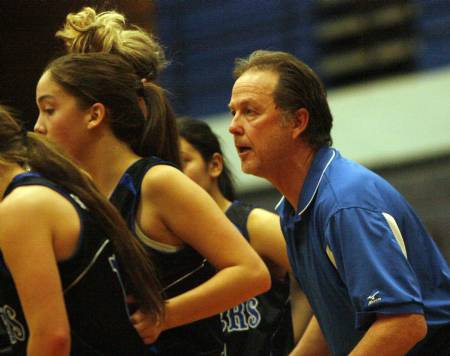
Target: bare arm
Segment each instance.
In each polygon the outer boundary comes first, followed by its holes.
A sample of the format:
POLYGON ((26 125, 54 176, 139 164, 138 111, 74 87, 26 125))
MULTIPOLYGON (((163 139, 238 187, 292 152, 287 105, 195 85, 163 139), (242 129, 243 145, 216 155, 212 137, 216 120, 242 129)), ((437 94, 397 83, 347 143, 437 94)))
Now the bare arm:
POLYGON ((308 326, 300 341, 294 349, 290 354, 290 356, 324 356, 331 355, 331 353, 326 342, 321 329, 317 320, 315 316, 313 316, 310 321, 308 326))
MULTIPOLYGON (((142 219, 157 215, 159 220, 176 236, 195 249, 217 268, 218 272, 210 279, 197 287, 167 301, 166 310, 166 318, 160 326, 161 330, 172 328, 217 314, 254 296, 264 292, 270 288, 270 277, 266 266, 212 199, 204 190, 182 173, 169 166, 156 166, 144 180, 142 190, 142 197, 147 203, 148 210, 142 209, 142 219)), ((134 314, 135 327, 146 342, 151 342, 155 336, 148 323, 144 322, 142 315, 134 314)))
POLYGON ((261 257, 267 262, 269 266, 276 266, 278 269, 278 273, 283 275, 287 272, 291 271, 291 267, 288 259, 287 252, 286 243, 283 235, 281 229, 279 216, 266 210, 257 208, 252 210, 248 218, 247 227, 250 237, 250 244, 261 257))
POLYGON ((404 355, 410 350, 422 339, 426 336, 427 330, 427 325, 424 316, 420 314, 402 314, 398 315, 378 315, 376 320, 368 330, 364 336, 350 354, 352 356, 365 355, 363 356, 379 355, 382 348, 384 356, 404 355))
POLYGON ((297 343, 301 338, 305 332, 308 325, 312 317, 312 310, 306 296, 303 292, 292 274, 290 274, 290 292, 291 310, 293 330, 294 338, 294 342, 297 343))
POLYGON ((30 333, 27 348, 27 354, 31 356, 50 355, 70 355, 70 329, 63 296, 54 250, 53 231, 52 226, 56 220, 53 213, 55 208, 52 199, 48 199, 41 189, 34 187, 19 188, 28 190, 28 194, 21 194, 15 191, 0 204, 0 247, 15 283, 30 333), (30 202, 30 195, 34 196, 30 202))
MULTIPOLYGON (((287 249, 285 240, 281 230, 279 216, 266 210, 260 209, 253 209, 249 216, 247 227, 250 237, 250 244, 266 263, 273 277, 278 278, 284 278, 286 273, 292 271, 287 254, 287 249)), ((306 297, 299 287, 292 275, 290 275, 290 298, 292 314, 292 320, 294 336, 294 342, 298 341, 305 330, 312 316, 312 311, 306 297)))

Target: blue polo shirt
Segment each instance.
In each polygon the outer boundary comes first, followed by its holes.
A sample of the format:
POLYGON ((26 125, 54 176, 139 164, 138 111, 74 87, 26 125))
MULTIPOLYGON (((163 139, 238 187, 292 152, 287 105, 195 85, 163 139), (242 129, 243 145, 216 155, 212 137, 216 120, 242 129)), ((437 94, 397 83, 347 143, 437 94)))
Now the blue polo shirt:
POLYGON ((375 319, 377 313, 386 314, 418 313, 425 315, 429 328, 450 324, 450 270, 444 258, 416 215, 404 198, 384 179, 360 165, 342 157, 337 150, 325 146, 317 152, 306 178, 295 210, 284 197, 277 207, 287 244, 289 259, 298 282, 308 297, 331 351, 335 355, 347 355, 355 346, 375 319))

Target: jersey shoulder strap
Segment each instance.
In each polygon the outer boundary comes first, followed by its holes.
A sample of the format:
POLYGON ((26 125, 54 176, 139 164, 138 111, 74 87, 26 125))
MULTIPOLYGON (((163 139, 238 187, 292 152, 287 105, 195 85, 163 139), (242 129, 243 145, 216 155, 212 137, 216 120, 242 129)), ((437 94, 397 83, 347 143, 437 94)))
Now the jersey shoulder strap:
POLYGON ((135 162, 125 171, 110 198, 110 202, 113 203, 120 212, 127 222, 132 230, 134 229, 134 220, 139 199, 142 181, 148 170, 157 165, 175 165, 170 162, 166 161, 153 156, 151 157, 141 158, 135 162))
POLYGON ((247 223, 250 212, 254 209, 253 205, 236 200, 231 205, 226 211, 225 213, 228 218, 239 230, 244 237, 245 237, 248 242, 250 238, 247 228, 247 223))

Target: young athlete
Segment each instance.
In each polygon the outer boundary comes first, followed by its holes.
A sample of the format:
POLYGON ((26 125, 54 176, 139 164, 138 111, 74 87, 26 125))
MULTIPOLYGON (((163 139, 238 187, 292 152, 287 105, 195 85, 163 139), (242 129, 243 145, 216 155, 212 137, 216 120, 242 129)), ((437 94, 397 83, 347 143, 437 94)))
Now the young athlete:
MULTIPOLYGON (((222 325, 226 342, 226 350, 223 354, 236 356, 243 355, 268 356, 287 355, 293 346, 293 337, 289 296, 289 281, 287 273, 290 269, 287 255, 285 242, 281 231, 279 219, 276 215, 270 212, 236 200, 231 172, 226 165, 218 139, 206 122, 189 118, 182 118, 177 121, 180 138, 181 155, 184 173, 192 179, 208 192, 226 215, 241 232, 268 265, 272 275, 272 288, 264 294, 254 297, 235 307, 221 314, 222 325)), ((305 324, 311 314, 307 313, 305 324)))
POLYGON ((89 178, 41 136, 33 133, 27 133, 5 109, 0 108, 0 319, 7 333, 13 355, 150 355, 150 349, 142 341, 130 322, 130 311, 126 302, 126 294, 132 293, 140 307, 144 309, 156 320, 163 320, 164 307, 151 259, 139 243, 135 240, 117 211, 94 187, 89 178))
POLYGON ((153 343, 163 331, 154 347, 159 354, 174 354, 178 352, 185 355, 218 354, 222 350, 220 324, 217 317, 204 320, 267 290, 270 285, 270 277, 264 264, 220 210, 208 194, 177 169, 155 157, 146 157, 147 145, 152 139, 145 127, 149 124, 138 105, 138 95, 148 95, 152 100, 151 105, 162 105, 162 99, 151 92, 155 86, 147 87, 134 72, 130 65, 117 56, 102 53, 68 54, 50 63, 36 86, 36 99, 40 113, 34 129, 56 142, 90 174, 102 193, 116 205, 139 240, 153 253, 166 300, 165 317, 157 322, 141 309, 131 316, 136 328, 146 343, 153 343), (206 258, 214 268, 206 262, 206 258))
MULTIPOLYGON (((99 52, 112 53, 120 56, 132 65, 139 78, 150 85, 156 80, 162 70, 168 65, 163 48, 154 35, 135 25, 128 24, 124 15, 115 11, 106 11, 98 13, 91 7, 84 7, 79 12, 68 14, 62 28, 56 33, 56 37, 64 41, 68 53, 80 53, 99 52)), ((179 166, 180 162, 177 132, 174 113, 167 99, 164 97, 165 105, 160 107, 149 105, 151 100, 144 95, 139 97, 139 103, 145 115, 149 116, 150 123, 147 128, 152 139, 148 144, 148 154, 153 154, 161 158, 172 162, 179 166)), ((162 90, 155 85, 155 94, 162 90)))

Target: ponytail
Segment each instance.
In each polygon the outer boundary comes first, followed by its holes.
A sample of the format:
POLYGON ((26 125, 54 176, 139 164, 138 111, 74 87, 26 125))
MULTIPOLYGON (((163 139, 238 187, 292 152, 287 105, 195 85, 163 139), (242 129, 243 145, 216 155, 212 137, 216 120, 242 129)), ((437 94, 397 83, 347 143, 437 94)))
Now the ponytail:
POLYGON ((92 213, 101 227, 112 241, 126 275, 131 282, 133 293, 142 309, 153 315, 155 319, 159 318, 163 311, 162 297, 157 291, 161 290, 156 277, 156 272, 149 255, 143 247, 132 235, 119 213, 95 187, 89 177, 66 158, 44 138, 34 133, 28 133, 28 166, 48 179, 61 186, 68 191, 74 193, 86 206, 92 213))
POLYGON ((158 320, 164 313, 164 306, 161 293, 161 288, 156 277, 156 272, 149 256, 144 248, 132 235, 118 212, 95 187, 93 183, 86 173, 78 168, 71 160, 64 156, 56 146, 40 135, 30 132, 24 132, 15 119, 4 109, 0 106, 0 162, 13 163, 28 167, 77 196, 86 206, 93 215, 100 226, 111 240, 118 255, 119 260, 126 276, 131 283, 132 291, 141 308, 158 320))
POLYGON ((176 117, 165 92, 162 88, 153 82, 145 82, 144 85, 143 97, 146 104, 147 112, 147 118, 139 148, 137 154, 143 156, 148 156, 150 152, 159 157, 175 164, 176 166, 181 167, 181 163, 178 138, 178 132, 176 124, 176 117))

